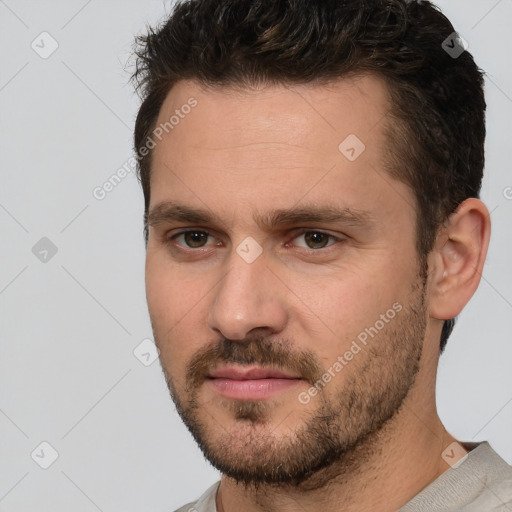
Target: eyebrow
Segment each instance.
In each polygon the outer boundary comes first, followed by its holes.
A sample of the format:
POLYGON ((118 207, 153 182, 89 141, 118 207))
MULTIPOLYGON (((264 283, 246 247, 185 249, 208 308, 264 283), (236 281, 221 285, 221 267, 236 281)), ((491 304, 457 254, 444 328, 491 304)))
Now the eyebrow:
MULTIPOLYGON (((375 223, 375 217, 368 211, 361 210, 345 207, 304 205, 287 209, 277 209, 265 214, 255 214, 254 219, 260 229, 266 231, 270 231, 276 228, 307 223, 325 223, 329 224, 340 223, 354 227, 371 228, 375 223)), ((193 224, 214 224, 221 225, 225 223, 208 209, 194 208, 170 201, 166 201, 158 204, 150 210, 146 218, 147 226, 156 226, 162 223, 179 222, 193 224)))

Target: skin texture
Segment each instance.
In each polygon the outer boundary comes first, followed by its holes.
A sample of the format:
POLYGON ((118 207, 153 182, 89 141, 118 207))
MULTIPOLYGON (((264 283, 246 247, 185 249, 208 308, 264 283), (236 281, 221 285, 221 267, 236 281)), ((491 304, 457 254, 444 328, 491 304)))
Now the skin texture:
POLYGON ((435 382, 442 320, 457 316, 477 288, 489 240, 490 223, 487 209, 479 199, 466 199, 442 229, 424 272, 415 249, 416 205, 413 191, 384 172, 384 159, 388 145, 384 131, 390 106, 386 86, 375 75, 341 79, 329 85, 269 86, 243 90, 228 88, 207 89, 193 82, 181 81, 171 90, 161 110, 157 124, 165 122, 193 96, 198 104, 154 147, 146 270, 148 305, 161 360, 177 408, 207 457, 224 473, 216 504, 221 511, 253 511, 338 510, 341 502, 345 511, 396 510, 449 467, 440 455, 454 439, 445 430, 435 410, 435 382), (228 365, 238 369, 262 367, 280 369, 297 380, 261 400, 224 397, 207 376, 213 369, 228 365), (365 150, 352 162, 337 147, 352 133, 365 143, 365 150), (349 209, 352 215, 344 220, 315 219, 306 212, 325 207, 349 209), (202 211, 212 218, 175 219, 164 215, 170 205, 202 211), (270 227, 268 221, 275 212, 295 209, 307 214, 299 219, 288 217, 285 223, 270 227), (305 404, 299 400, 330 367, 331 379, 305 404), (344 356, 365 329, 380 326, 352 358, 344 356), (376 323, 398 304, 401 310, 386 322, 376 323), (346 363, 340 372, 331 369, 340 355, 346 363), (200 234, 183 236, 184 229, 200 234), (245 255, 257 256, 250 264, 245 255))

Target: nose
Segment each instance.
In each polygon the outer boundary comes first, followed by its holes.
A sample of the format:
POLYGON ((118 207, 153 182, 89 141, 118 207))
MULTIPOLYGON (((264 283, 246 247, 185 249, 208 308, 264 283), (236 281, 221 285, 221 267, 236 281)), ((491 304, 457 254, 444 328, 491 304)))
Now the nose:
POLYGON ((229 267, 227 272, 214 291, 214 299, 210 309, 208 318, 209 328, 229 340, 244 340, 252 331, 261 330, 261 334, 269 335, 282 332, 288 320, 283 284, 279 281, 266 265, 264 253, 255 261, 248 263, 234 251, 230 256, 229 267))

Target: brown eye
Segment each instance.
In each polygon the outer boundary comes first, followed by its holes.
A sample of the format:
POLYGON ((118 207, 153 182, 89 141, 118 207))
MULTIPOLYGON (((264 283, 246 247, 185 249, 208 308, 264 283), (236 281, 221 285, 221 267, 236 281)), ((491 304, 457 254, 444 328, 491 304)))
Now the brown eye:
POLYGON ((305 242, 308 248, 313 249, 319 249, 323 248, 327 246, 331 237, 331 236, 325 233, 311 231, 313 232, 307 232, 303 234, 305 242))
POLYGON ((199 248, 205 246, 208 240, 209 235, 205 232, 199 231, 190 231, 183 233, 178 236, 182 236, 185 243, 188 247, 193 248, 199 248))
POLYGON ((297 248, 318 250, 326 248, 341 241, 340 237, 321 231, 304 230, 293 239, 293 246, 297 248))

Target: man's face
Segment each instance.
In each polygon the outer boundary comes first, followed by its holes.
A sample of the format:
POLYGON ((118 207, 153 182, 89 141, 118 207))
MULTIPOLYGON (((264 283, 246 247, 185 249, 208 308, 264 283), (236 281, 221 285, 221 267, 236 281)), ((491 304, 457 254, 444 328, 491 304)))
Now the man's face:
POLYGON ((415 246, 415 201, 413 191, 384 172, 384 157, 389 150, 384 131, 389 102, 384 84, 375 77, 344 79, 331 86, 274 86, 241 92, 228 89, 205 90, 193 82, 180 82, 172 89, 161 110, 157 125, 176 118, 153 151, 146 275, 148 305, 163 367, 178 411, 211 462, 225 474, 246 482, 299 483, 365 444, 394 416, 415 382, 427 320, 427 306, 415 246))

